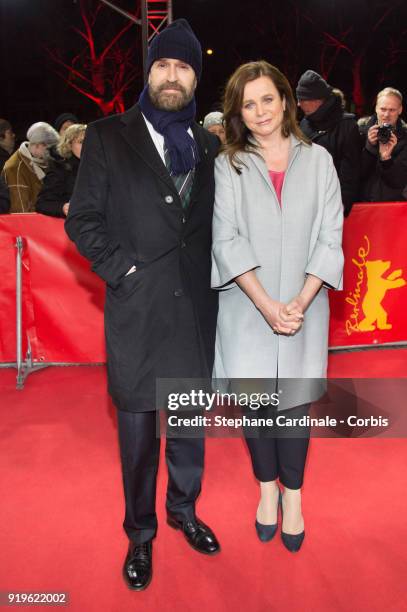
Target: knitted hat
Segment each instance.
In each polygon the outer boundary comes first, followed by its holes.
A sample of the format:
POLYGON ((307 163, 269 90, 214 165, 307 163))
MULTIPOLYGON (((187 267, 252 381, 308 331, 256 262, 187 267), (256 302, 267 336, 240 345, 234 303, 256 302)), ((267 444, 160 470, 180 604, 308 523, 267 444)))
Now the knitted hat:
POLYGON ((186 19, 177 19, 169 25, 157 35, 153 39, 149 48, 146 67, 148 72, 155 61, 162 58, 175 59, 181 60, 188 64, 194 69, 198 81, 202 71, 202 50, 199 42, 186 19))
POLYGON ((313 100, 326 99, 331 95, 332 89, 324 79, 319 74, 312 70, 307 70, 300 78, 296 90, 296 95, 298 100, 313 100))
POLYGON ((59 132, 63 124, 67 121, 71 121, 75 124, 79 124, 80 123, 79 119, 73 114, 68 112, 59 115, 54 122, 54 126, 57 131, 59 132))
POLYGON ((212 126, 217 125, 223 125, 223 115, 222 113, 218 111, 213 111, 215 112, 211 112, 205 116, 203 123, 203 128, 207 129, 212 126))
POLYGON ((59 134, 52 126, 45 122, 37 122, 30 126, 27 132, 27 138, 30 144, 38 144, 42 143, 51 146, 56 145, 59 141, 59 134))

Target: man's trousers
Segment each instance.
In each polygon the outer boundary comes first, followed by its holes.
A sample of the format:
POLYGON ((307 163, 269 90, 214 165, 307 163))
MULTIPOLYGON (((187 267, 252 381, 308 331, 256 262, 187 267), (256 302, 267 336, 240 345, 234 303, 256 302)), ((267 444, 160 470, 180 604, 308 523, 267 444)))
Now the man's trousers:
MULTIPOLYGON (((143 543, 156 536, 157 520, 155 508, 156 496, 156 484, 160 450, 160 438, 157 433, 156 420, 160 417, 157 411, 134 413, 117 410, 119 439, 125 500, 125 517, 123 525, 128 538, 135 543, 143 543)), ((200 491, 204 460, 204 436, 194 438, 176 437, 167 437, 165 454, 168 471, 168 481, 166 507, 168 513, 181 521, 193 520, 195 516, 195 503, 200 491)))

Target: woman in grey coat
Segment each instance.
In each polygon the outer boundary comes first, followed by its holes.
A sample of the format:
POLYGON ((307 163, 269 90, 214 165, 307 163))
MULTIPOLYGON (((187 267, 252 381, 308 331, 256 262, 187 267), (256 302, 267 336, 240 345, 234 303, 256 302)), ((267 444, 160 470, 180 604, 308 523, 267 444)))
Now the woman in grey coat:
MULTIPOLYGON (((310 402, 319 398, 321 386, 314 381, 326 377, 329 312, 327 288, 342 289, 343 252, 341 248, 343 217, 340 187, 331 156, 325 149, 309 142, 296 124, 296 105, 289 82, 278 69, 263 61, 241 65, 230 78, 225 90, 224 111, 227 144, 216 162, 216 190, 213 229, 213 254, 212 287, 219 290, 219 306, 214 373, 215 379, 262 379, 259 391, 263 391, 265 382, 286 379, 298 379, 285 387, 285 400, 277 409, 289 410, 284 414, 297 417, 307 416, 310 402)), ((310 429, 305 427, 296 438, 266 437, 254 438, 246 435, 255 475, 260 482, 260 499, 255 524, 259 539, 269 541, 276 532, 279 499, 284 513, 282 529, 283 542, 290 551, 298 551, 304 538, 304 524, 301 509, 301 490, 310 429), (281 497, 278 479, 285 490, 281 497)))

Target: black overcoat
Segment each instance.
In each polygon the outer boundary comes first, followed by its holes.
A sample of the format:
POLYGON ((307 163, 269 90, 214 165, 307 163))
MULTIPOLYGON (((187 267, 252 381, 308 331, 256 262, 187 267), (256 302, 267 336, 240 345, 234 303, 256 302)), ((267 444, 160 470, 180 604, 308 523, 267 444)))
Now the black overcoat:
POLYGON ((197 378, 210 376, 212 370, 217 310, 217 293, 210 289, 211 228, 214 196, 214 161, 218 147, 218 139, 196 124, 191 127, 200 153, 189 207, 184 210, 173 182, 151 138, 138 105, 123 114, 96 121, 88 126, 82 151, 80 167, 65 226, 69 236, 76 244, 80 252, 92 262, 92 268, 106 283, 105 322, 109 389, 117 408, 133 412, 150 411, 156 408, 156 379, 163 377, 197 378), (137 266, 136 273, 125 275, 133 265, 137 266))
POLYGON ((361 151, 362 147, 357 122, 353 114, 343 112, 340 99, 336 96, 328 99, 317 111, 301 119, 300 127, 305 135, 317 144, 324 147, 332 156, 340 184, 345 217, 349 215, 354 202, 358 201, 360 184, 361 162, 361 151))
POLYGON ((37 212, 47 215, 64 218, 63 206, 70 201, 73 192, 79 165, 79 159, 73 155, 68 159, 61 159, 53 162, 50 169, 44 178, 41 190, 38 196, 35 206, 37 212))

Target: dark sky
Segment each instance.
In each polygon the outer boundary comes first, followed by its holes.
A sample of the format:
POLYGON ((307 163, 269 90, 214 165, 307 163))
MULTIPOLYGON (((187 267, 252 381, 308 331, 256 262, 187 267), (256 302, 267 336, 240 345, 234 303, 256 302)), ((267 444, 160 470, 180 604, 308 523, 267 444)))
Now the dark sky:
MULTIPOLYGON (((203 77, 197 92, 199 118, 218 104, 226 79, 237 66, 246 61, 263 58, 277 65, 288 77, 294 87, 301 73, 310 68, 320 72, 327 71, 328 81, 344 90, 349 106, 353 101, 356 66, 360 65, 361 89, 364 100, 364 112, 370 112, 374 94, 384 86, 394 86, 407 93, 407 73, 399 68, 407 56, 407 3, 403 0, 287 0, 252 0, 173 0, 174 18, 187 17, 204 48, 213 48, 213 56, 204 55, 203 77)), ((0 114, 13 122, 21 139, 29 125, 38 120, 53 121, 60 112, 73 111, 86 122, 101 116, 98 107, 71 88, 55 73, 56 65, 51 62, 46 52, 47 47, 58 51, 62 59, 70 61, 82 46, 82 41, 72 28, 81 25, 78 0, 0 0, 1 99, 0 114)), ((103 7, 94 28, 97 47, 101 48, 109 36, 124 26, 124 18, 103 7)), ((132 47, 133 65, 141 72, 141 29, 134 25, 122 41, 127 48, 132 47)), ((135 102, 142 87, 141 75, 132 84, 126 95, 126 108, 135 102)), ((111 0, 126 10, 134 13, 137 0, 111 0)), ((93 7, 98 0, 86 0, 93 7)))

